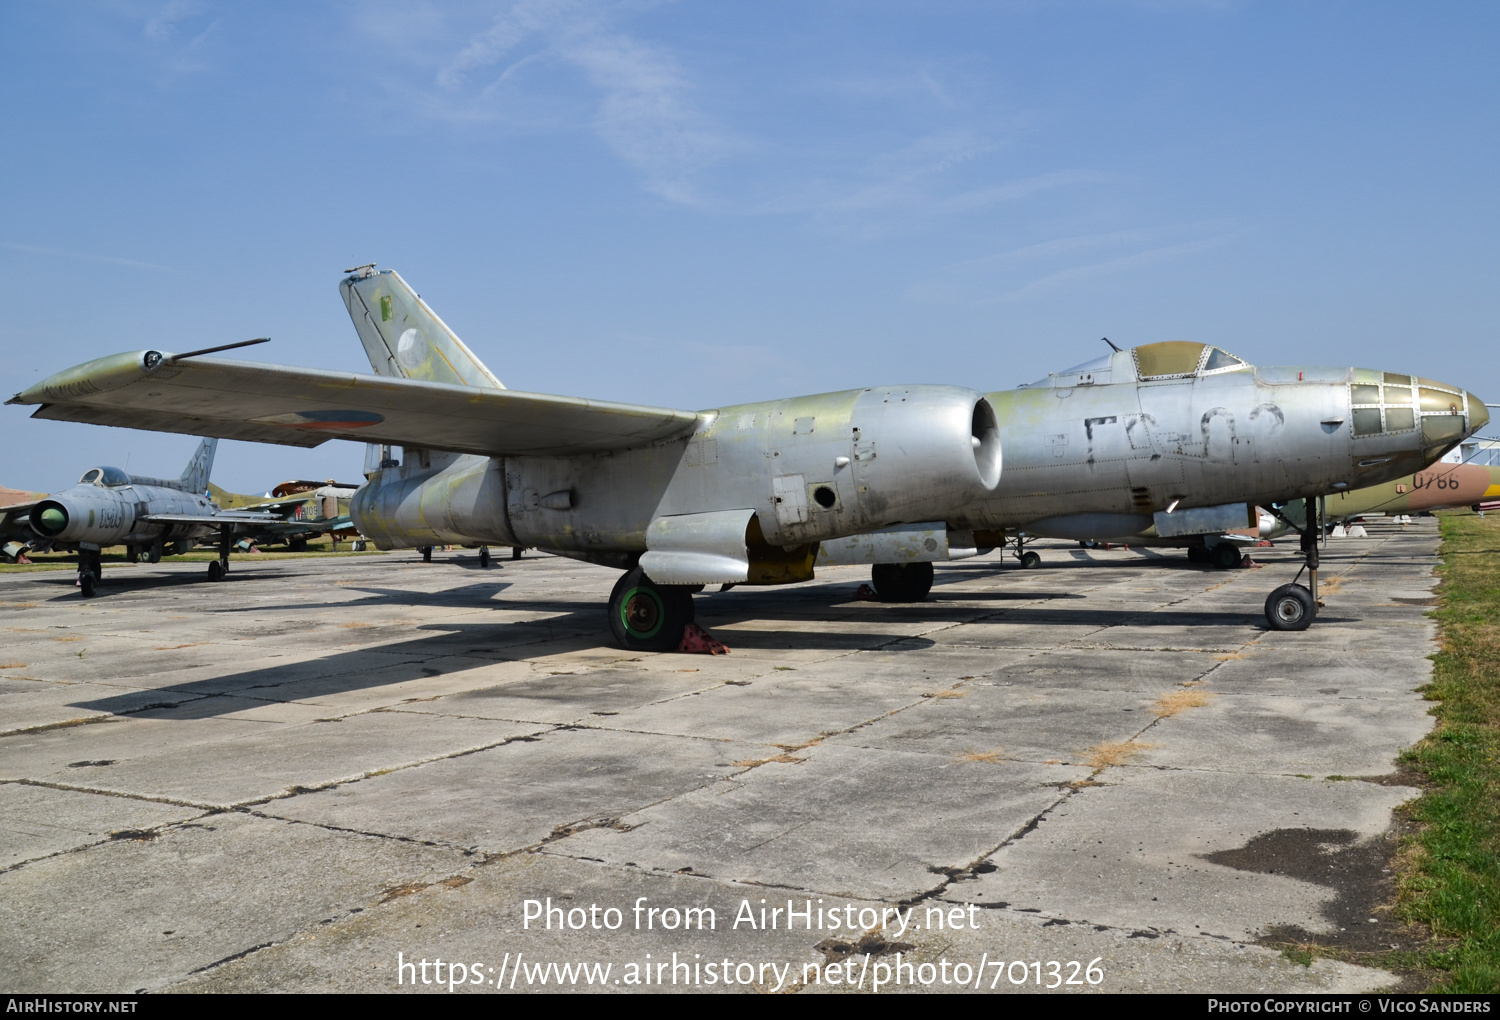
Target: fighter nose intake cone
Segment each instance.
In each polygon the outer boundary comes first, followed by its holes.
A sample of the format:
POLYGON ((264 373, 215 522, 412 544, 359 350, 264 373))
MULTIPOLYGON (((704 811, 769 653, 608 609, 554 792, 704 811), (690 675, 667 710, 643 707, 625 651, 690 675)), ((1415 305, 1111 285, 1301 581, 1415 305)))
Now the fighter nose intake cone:
POLYGON ((41 527, 45 532, 53 534, 60 532, 67 526, 67 514, 63 509, 56 507, 49 507, 42 511, 40 518, 41 527))

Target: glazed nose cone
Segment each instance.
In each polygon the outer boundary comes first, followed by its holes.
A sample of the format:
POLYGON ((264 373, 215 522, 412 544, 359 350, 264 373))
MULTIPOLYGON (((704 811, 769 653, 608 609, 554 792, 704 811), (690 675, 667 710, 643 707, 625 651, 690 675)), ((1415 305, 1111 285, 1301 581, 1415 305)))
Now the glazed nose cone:
POLYGON ((1487 424, 1490 418, 1489 412, 1480 399, 1456 386, 1428 379, 1417 379, 1417 397, 1423 445, 1426 450, 1433 451, 1448 449, 1487 424))
POLYGON ((1491 417, 1489 409, 1476 395, 1470 392, 1466 392, 1469 410, 1470 434, 1477 433, 1489 423, 1491 417))

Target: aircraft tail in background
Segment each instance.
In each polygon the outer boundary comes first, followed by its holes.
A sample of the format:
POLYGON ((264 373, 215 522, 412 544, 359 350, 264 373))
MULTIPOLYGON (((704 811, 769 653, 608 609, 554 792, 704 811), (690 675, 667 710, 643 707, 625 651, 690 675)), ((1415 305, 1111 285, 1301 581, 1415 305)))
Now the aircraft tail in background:
POLYGON ((218 440, 213 438, 205 438, 201 442, 175 486, 184 490, 202 495, 207 489, 215 455, 218 440))

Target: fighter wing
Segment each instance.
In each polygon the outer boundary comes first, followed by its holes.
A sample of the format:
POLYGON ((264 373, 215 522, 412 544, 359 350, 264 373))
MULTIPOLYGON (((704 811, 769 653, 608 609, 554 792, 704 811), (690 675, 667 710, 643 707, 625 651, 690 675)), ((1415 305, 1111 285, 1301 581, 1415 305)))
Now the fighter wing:
POLYGON ((157 351, 140 351, 105 357, 61 372, 12 397, 7 403, 42 405, 32 417, 308 447, 336 438, 490 455, 559 455, 628 448, 692 432, 699 416, 692 412, 531 393, 200 357, 179 361, 157 351))
POLYGON ((228 510, 203 515, 165 513, 145 515, 140 520, 153 523, 182 523, 201 524, 276 523, 282 521, 281 517, 267 513, 228 510))
POLYGON ((29 528, 21 522, 29 516, 29 511, 35 506, 37 502, 27 502, 8 505, 0 508, 0 538, 6 537, 24 540, 29 540, 32 536, 29 528))

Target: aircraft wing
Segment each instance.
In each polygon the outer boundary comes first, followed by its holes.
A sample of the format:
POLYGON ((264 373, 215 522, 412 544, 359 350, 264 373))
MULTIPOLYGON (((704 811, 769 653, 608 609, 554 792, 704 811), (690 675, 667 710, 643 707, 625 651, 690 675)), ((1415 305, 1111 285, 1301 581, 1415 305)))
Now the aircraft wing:
POLYGON ((307 447, 341 439, 489 455, 560 455, 629 448, 690 433, 700 417, 693 412, 559 396, 202 357, 179 360, 161 352, 137 351, 102 358, 61 372, 13 396, 7 404, 42 404, 32 417, 307 447))
POLYGON ((278 523, 285 519, 273 514, 232 510, 227 510, 208 515, 162 513, 146 515, 138 519, 145 521, 155 523, 232 524, 244 523, 248 524, 269 523, 278 523))

